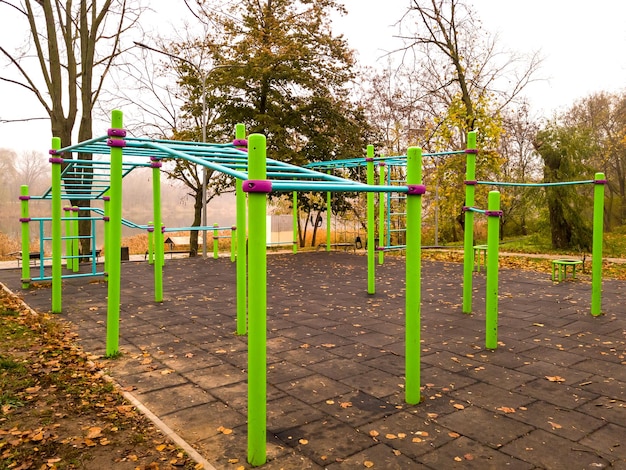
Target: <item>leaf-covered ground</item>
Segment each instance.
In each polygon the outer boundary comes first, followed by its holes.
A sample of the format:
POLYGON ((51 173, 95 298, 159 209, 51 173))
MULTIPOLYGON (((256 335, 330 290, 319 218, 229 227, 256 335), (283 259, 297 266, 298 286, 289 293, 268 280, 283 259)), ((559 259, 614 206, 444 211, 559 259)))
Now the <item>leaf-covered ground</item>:
POLYGON ((111 382, 106 379, 100 365, 76 345, 75 336, 65 324, 47 315, 35 314, 24 307, 17 298, 0 289, 0 470, 87 469, 190 469, 199 468, 187 456, 168 441, 157 428, 124 399, 122 395, 111 382))

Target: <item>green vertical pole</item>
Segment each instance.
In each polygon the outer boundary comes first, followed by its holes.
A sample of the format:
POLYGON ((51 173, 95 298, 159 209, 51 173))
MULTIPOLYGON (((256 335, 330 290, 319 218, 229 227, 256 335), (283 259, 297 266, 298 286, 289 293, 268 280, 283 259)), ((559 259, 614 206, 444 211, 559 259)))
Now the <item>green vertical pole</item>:
MULTIPOLYGON (((374 193, 368 191, 367 196, 367 254, 368 276, 368 285, 367 290, 368 294, 375 294, 375 247, 376 243, 375 236, 375 218, 374 193)), ((374 156, 374 149, 373 145, 367 145, 367 155, 366 159, 367 165, 367 185, 375 185, 374 176, 374 164, 373 160, 374 156)))
MULTIPOLYGON (((247 331, 247 206, 246 195, 242 187, 242 180, 237 179, 236 184, 236 218, 237 232, 236 285, 236 293, 237 315, 236 325, 238 335, 245 335, 247 331)), ((242 124, 237 124, 235 128, 235 139, 242 142, 245 138, 245 126, 242 124)))
POLYGON ((72 227, 71 212, 72 208, 68 206, 63 208, 65 223, 65 249, 66 257, 65 264, 67 269, 70 270, 73 268, 73 262, 72 257, 73 253, 72 234, 72 227))
POLYGON ((153 192, 153 214, 154 230, 153 234, 154 246, 154 290, 155 302, 163 302, 163 276, 164 254, 164 243, 161 204, 161 188, 160 173, 161 163, 157 157, 151 157, 153 192))
POLYGON ((292 251, 293 249, 293 254, 297 254, 298 250, 298 204, 297 193, 295 190, 292 195, 292 230, 293 246, 292 251))
POLYGON ((154 225, 152 221, 151 220, 148 224, 147 233, 148 231, 148 262, 151 266, 154 262, 154 225))
POLYGON ((487 349, 496 349, 498 338, 498 299, 499 277, 499 256, 500 218, 502 214, 500 210, 500 193, 497 191, 490 191, 488 197, 488 209, 486 213, 488 217, 487 226, 488 233, 487 252, 486 281, 486 337, 485 341, 487 349))
MULTIPOLYGON (((267 281, 266 264, 266 216, 267 194, 263 192, 249 192, 248 197, 249 211, 248 215, 249 225, 249 297, 248 301, 249 321, 248 360, 248 462, 255 467, 266 463, 266 325, 267 281)), ((266 179, 266 137, 260 134, 251 134, 249 138, 248 148, 249 158, 249 179, 261 181, 266 179)))
POLYGON ((79 206, 73 206, 71 211, 72 225, 72 231, 72 268, 73 272, 78 272, 79 270, 80 259, 79 254, 79 247, 80 243, 79 236, 79 206))
POLYGON ((406 275, 405 283, 406 287, 405 324, 405 374, 406 378, 405 391, 405 401, 410 404, 416 404, 420 402, 420 394, 421 322, 421 234, 422 196, 425 188, 421 186, 422 174, 422 149, 417 147, 410 147, 407 152, 407 183, 410 189, 406 199, 406 275))
POLYGON ((602 292, 602 267, 603 245, 604 198, 606 181, 604 173, 595 173, 594 196, 593 232, 592 251, 592 287, 591 314, 596 316, 601 314, 602 292))
POLYGON ((22 185, 20 188, 20 198, 19 196, 21 211, 20 217, 21 227, 21 237, 22 259, 22 289, 28 289, 30 285, 30 236, 29 227, 30 223, 29 208, 29 190, 27 185, 22 185))
POLYGON ((110 261, 111 257, 109 256, 110 244, 111 237, 110 236, 110 192, 108 189, 103 196, 104 212, 104 255, 105 253, 104 262, 104 266, 105 278, 108 282, 108 276, 110 261))
MULTIPOLYGON (((378 194, 379 202, 379 213, 378 228, 379 232, 378 237, 378 245, 380 248, 378 255, 378 264, 381 265, 384 263, 384 251, 382 248, 386 245, 385 240, 385 198, 390 195, 385 193, 381 192, 378 194)), ((379 185, 385 185, 385 163, 381 162, 379 165, 379 169, 380 173, 379 178, 379 185)))
POLYGON ((219 253, 219 231, 217 230, 218 224, 219 223, 214 223, 213 226, 213 233, 212 231, 213 237, 213 257, 214 259, 218 259, 219 253))
MULTIPOLYGON (((122 151, 123 140, 111 138, 109 142, 110 148, 110 212, 109 244, 110 254, 108 278, 107 327, 106 346, 106 356, 113 356, 119 352, 119 330, 121 295, 121 244, 122 200, 122 151)), ((116 133, 122 133, 123 125, 123 115, 120 110, 112 110, 111 130, 108 134, 114 137, 116 133)))
MULTIPOLYGON (((327 190, 326 197, 326 251, 330 253, 332 240, 331 239, 332 205, 332 199, 331 192, 327 190)), ((328 170, 327 173, 331 175, 331 170, 328 170)))
MULTIPOLYGON (((472 313, 472 293, 474 253, 473 246, 474 216, 473 211, 465 210, 464 237, 464 255, 463 298, 463 313, 472 313)), ((473 207, 475 203, 475 178, 476 173, 475 169, 476 161, 476 131, 470 131, 467 137, 466 162, 466 190, 465 205, 468 207, 473 207)))
POLYGON ((230 256, 231 262, 235 262, 236 258, 236 243, 237 239, 236 234, 236 226, 232 226, 231 229, 230 251, 231 252, 230 256))
MULTIPOLYGON (((52 150, 54 155, 49 159, 52 164, 51 211, 52 209, 52 313, 61 313, 62 309, 62 225, 61 175, 63 158, 55 155, 55 151, 61 148, 60 138, 52 138, 52 150)), ((28 256, 23 262, 29 262, 28 256)))

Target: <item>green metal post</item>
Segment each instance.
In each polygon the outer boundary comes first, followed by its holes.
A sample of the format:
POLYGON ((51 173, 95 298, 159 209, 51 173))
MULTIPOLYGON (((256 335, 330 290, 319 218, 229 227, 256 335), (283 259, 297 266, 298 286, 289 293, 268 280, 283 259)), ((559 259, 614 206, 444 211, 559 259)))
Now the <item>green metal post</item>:
POLYGON ((486 283, 486 337, 485 341, 487 349, 496 349, 498 338, 498 298, 499 276, 499 255, 500 221, 501 214, 500 207, 500 193, 497 191, 490 191, 488 197, 488 209, 487 213, 488 219, 487 223, 488 227, 486 283))
POLYGON ((110 261, 111 257, 109 256, 110 244, 111 237, 110 236, 110 192, 108 189, 104 194, 103 198, 104 210, 104 255, 105 253, 104 262, 104 266, 105 278, 108 283, 108 276, 110 261))
MULTIPOLYGON (((51 208, 52 212, 52 313, 61 313, 62 309, 62 225, 61 221, 62 217, 61 183, 62 157, 53 155, 50 159, 52 166, 51 208)), ((54 137, 52 140, 52 150, 55 151, 61 149, 61 143, 59 138, 54 137)), ((29 257, 23 261, 29 262, 29 257)))
POLYGON ((158 158, 151 157, 153 192, 154 249, 154 288, 155 302, 163 302, 163 277, 164 255, 164 242, 162 218, 161 205, 161 188, 160 173, 161 163, 158 158))
MULTIPOLYGON (((379 205, 379 221, 378 228, 379 232, 378 237, 378 245, 380 248, 378 255, 378 264, 381 265, 384 263, 384 250, 381 248, 386 245, 385 240, 385 197, 389 197, 389 195, 382 192, 378 193, 379 205)), ((385 172, 385 163, 381 162, 379 165, 379 185, 386 185, 385 172)))
MULTIPOLYGON (((375 294, 375 246, 376 242, 375 237, 375 218, 374 193, 368 192, 366 198, 367 196, 367 254, 368 276, 368 286, 367 290, 368 294, 375 294)), ((367 145, 367 155, 366 159, 367 165, 367 185, 375 185, 374 176, 374 164, 373 160, 374 156, 374 149, 373 145, 367 145)))
POLYGON ((420 402, 420 398, 421 322, 421 219, 423 186, 421 187, 422 173, 422 149, 417 147, 410 147, 407 152, 407 183, 413 187, 418 186, 422 189, 407 194, 406 203, 406 275, 405 284, 406 288, 405 323, 405 374, 406 378, 405 391, 405 399, 408 404, 416 404, 420 402))
POLYGON ((604 197, 606 180, 604 173, 595 173, 594 196, 593 234, 592 249, 592 288, 591 311, 592 315, 597 316, 601 314, 602 292, 602 266, 603 244, 604 197))
POLYGON ((30 234, 29 227, 30 223, 29 208, 29 190, 27 185, 22 185, 20 188, 20 198, 21 215, 20 219, 21 225, 21 236, 22 258, 22 289, 28 289, 30 286, 30 234))
MULTIPOLYGON (((113 356, 119 352, 119 329, 121 298, 121 239, 122 217, 122 166, 123 152, 121 146, 115 145, 124 142, 117 139, 110 139, 110 214, 109 243, 110 253, 108 283, 107 323, 106 346, 106 356, 113 356)), ((120 110, 112 110, 111 130, 123 130, 123 115, 120 110)))
POLYGON ((148 235, 148 262, 151 266, 154 262, 154 225, 152 221, 148 222, 148 229, 147 227, 148 235))
MULTIPOLYGON (((246 195, 242 187, 242 180, 236 179, 236 218, 237 232, 236 285, 236 293, 237 315, 236 325, 238 335, 245 335, 247 331, 247 204, 246 195)), ((235 128, 235 140, 244 141, 246 135, 245 126, 242 124, 237 124, 235 128)))
MULTIPOLYGON (((255 467, 266 463, 266 368, 267 364, 266 351, 266 306, 267 302, 266 243, 266 216, 267 194, 263 192, 249 192, 248 197, 249 212, 248 216, 250 232, 249 237, 249 297, 248 301, 249 321, 248 360, 248 462, 255 467)), ((266 137, 260 134, 251 134, 249 138, 248 148, 249 160, 249 179, 254 180, 266 180, 266 137)))
POLYGON ((298 204, 297 193, 295 190, 292 195, 292 223, 293 245, 293 254, 297 254, 298 250, 298 204))
POLYGON ((230 256, 231 262, 235 262, 236 258, 236 239, 237 241, 236 232, 236 226, 232 226, 231 229, 230 251, 230 256))
POLYGON ((73 206, 71 211, 72 225, 72 236, 72 268, 73 272, 78 272, 79 270, 80 259, 79 254, 79 247, 80 243, 79 236, 79 206, 73 206))
POLYGON ((73 253, 72 234, 72 223, 71 219, 72 209, 69 205, 63 208, 65 223, 65 249, 66 257, 65 264, 67 269, 70 270, 73 268, 73 261, 71 257, 73 253))
MULTIPOLYGON (((332 240, 331 239, 332 205, 332 198, 331 193, 329 190, 326 194, 326 251, 330 253, 332 240)), ((327 173, 331 175, 331 170, 328 170, 327 173)))
POLYGON ((219 253, 219 232, 216 228, 220 225, 218 223, 214 223, 213 226, 213 257, 214 259, 218 259, 219 253))
MULTIPOLYGON (((463 298, 463 313, 472 313, 472 293, 474 253, 473 247, 474 213, 468 210, 465 213, 464 236, 464 255, 463 298)), ((476 135, 476 131, 470 131, 467 137, 466 164, 466 192, 465 205, 468 207, 473 207, 475 203, 475 197, 476 135)))

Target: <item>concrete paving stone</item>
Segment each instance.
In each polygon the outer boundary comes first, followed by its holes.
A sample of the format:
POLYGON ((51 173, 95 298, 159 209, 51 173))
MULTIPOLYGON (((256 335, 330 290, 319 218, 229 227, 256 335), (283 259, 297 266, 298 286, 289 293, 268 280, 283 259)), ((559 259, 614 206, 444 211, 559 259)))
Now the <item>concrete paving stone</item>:
MULTIPOLYGON (((210 393, 219 400, 227 404, 244 415, 247 409, 248 390, 248 386, 247 382, 235 382, 237 383, 230 384, 220 387, 211 389, 210 393)), ((278 389, 272 385, 267 385, 266 390, 266 394, 268 402, 276 399, 285 397, 286 395, 283 391, 278 389)))
POLYGON ((332 348, 332 354, 348 358, 353 358, 354 360, 358 360, 372 358, 377 357, 385 353, 379 348, 372 347, 361 343, 352 343, 344 346, 340 346, 332 348))
POLYGON ((588 401, 596 399, 599 395, 578 387, 571 386, 544 378, 539 378, 515 388, 513 391, 569 409, 575 409, 588 401))
POLYGON ((486 410, 477 406, 472 406, 465 402, 452 402, 448 405, 453 408, 456 404, 466 407, 444 416, 437 419, 438 424, 487 446, 496 449, 535 429, 531 426, 514 420, 500 413, 486 410))
POLYGON ((214 366, 207 367, 200 369, 190 370, 181 374, 181 375, 191 382, 207 390, 233 383, 246 380, 246 374, 240 369, 234 367, 228 364, 222 364, 214 366))
POLYGON ((184 438, 188 442, 192 444, 220 433, 220 426, 231 429, 244 425, 246 421, 245 415, 229 406, 217 401, 209 401, 209 402, 197 404, 190 407, 183 407, 174 410, 162 416, 162 420, 173 430, 184 438))
POLYGON ((380 350, 386 353, 387 352, 391 353, 396 356, 403 357, 405 353, 406 344, 404 339, 393 343, 387 344, 380 350))
POLYGON ((561 376, 564 380, 564 383, 570 385, 577 385, 588 380, 591 375, 589 372, 577 371, 571 368, 568 368, 539 360, 534 360, 530 363, 519 367, 515 370, 540 378, 561 376))
POLYGON ((535 468, 534 465, 524 462, 509 455, 504 454, 464 436, 460 436, 445 445, 422 456, 418 457, 418 461, 434 469, 451 469, 500 470, 505 468, 515 470, 530 470, 535 468))
POLYGON ((322 333, 316 328, 310 326, 300 325, 296 325, 288 330, 281 331, 281 335, 285 337, 301 341, 302 342, 307 342, 308 338, 322 333))
POLYGON ((622 401, 626 400, 626 381, 621 381, 614 378, 609 378, 602 376, 591 376, 588 381, 589 383, 585 383, 584 389, 597 395, 603 395, 613 399, 622 401))
POLYGON ((400 316, 401 321, 397 322, 389 321, 383 321, 376 323, 368 324, 367 328, 372 331, 385 334, 397 338, 403 338, 405 334, 405 328, 404 317, 400 316))
POLYGON ((338 420, 357 427, 370 421, 393 413, 397 411, 396 407, 387 401, 376 398, 361 391, 356 390, 325 401, 319 402, 313 405, 316 408, 328 415, 338 420))
POLYGON ((345 384, 353 389, 361 390, 378 398, 384 398, 397 392, 404 387, 404 378, 396 376, 386 372, 374 369, 366 375, 362 376, 353 376, 340 380, 345 384))
POLYGON ((296 449, 302 454, 322 466, 330 462, 334 462, 338 458, 343 459, 371 447, 375 444, 371 438, 356 430, 352 427, 332 418, 327 418, 299 426, 277 434, 278 438, 283 442, 296 449))
POLYGON ((184 409, 206 404, 215 401, 215 398, 199 387, 189 383, 183 383, 149 391, 143 388, 133 392, 135 396, 158 416, 163 416, 184 409))
POLYGON ((344 394, 352 390, 350 386, 321 374, 314 374, 297 379, 293 379, 280 383, 274 385, 279 389, 290 395, 294 395, 306 402, 312 404, 344 394))
POLYGON ((180 373, 184 373, 198 369, 220 365, 224 363, 223 360, 193 346, 190 346, 175 354, 167 354, 163 357, 159 357, 159 361, 163 363, 167 367, 175 370, 180 373))
POLYGON ((354 338, 347 338, 340 336, 336 334, 326 332, 322 332, 321 334, 308 338, 307 342, 312 345, 326 347, 330 349, 343 346, 349 345, 355 342, 354 338))
POLYGON ((373 369, 359 362, 344 358, 336 357, 335 358, 322 362, 317 362, 309 365, 308 368, 334 380, 339 380, 356 375, 365 375, 373 369))
POLYGON ((374 347, 384 349, 388 345, 395 343, 400 339, 404 337, 403 334, 400 338, 381 333, 366 333, 361 335, 356 338, 357 341, 368 345, 374 347))
POLYGON ((534 380, 536 376, 515 370, 508 369, 494 364, 480 364, 476 362, 472 362, 465 374, 469 377, 473 378, 478 381, 482 381, 508 390, 513 390, 534 380))
POLYGON ((401 411, 388 416, 360 426, 360 430, 372 438, 376 442, 381 442, 409 457, 414 459, 444 445, 454 439, 449 430, 439 425, 434 419, 428 418, 428 414, 415 407, 409 411, 401 411))
POLYGON ((626 402, 624 401, 616 400, 605 396, 601 396, 578 407, 577 410, 605 421, 616 423, 626 423, 626 402))
POLYGON ((324 467, 328 470, 366 468, 369 467, 373 468, 379 468, 387 470, 428 469, 429 467, 418 464, 405 456, 399 451, 383 444, 376 444, 374 446, 340 461, 331 464, 324 467))
POLYGON ((587 435, 603 426, 605 422, 588 414, 579 411, 564 409, 556 405, 546 403, 539 401, 524 406, 515 408, 515 413, 506 412, 507 416, 511 418, 547 431, 553 434, 564 437, 572 441, 577 442, 587 435))
POLYGON ((320 346, 316 347, 311 346, 307 343, 304 343, 299 347, 293 350, 282 352, 281 357, 292 363, 303 367, 307 367, 312 364, 329 360, 337 357, 338 356, 328 351, 328 349, 320 346))
POLYGON ((284 361, 275 362, 268 365, 267 376, 268 383, 274 384, 282 383, 291 380, 295 380, 314 374, 313 370, 294 364, 288 361, 282 360, 284 361))
POLYGON ((450 390, 462 388, 475 383, 476 380, 465 375, 466 374, 455 373, 436 367, 430 367, 423 370, 422 373, 421 382, 424 384, 428 383, 433 384, 430 388, 445 389, 450 389, 450 390))
POLYGON ((287 430, 326 418, 328 415, 323 412, 318 408, 295 397, 290 395, 284 394, 284 396, 269 401, 267 405, 267 424, 268 430, 276 434, 280 433, 287 430))
POLYGON ((568 367, 575 366, 575 364, 580 362, 585 359, 578 354, 560 350, 553 347, 547 347, 540 344, 538 347, 533 349, 522 352, 520 354, 535 360, 539 360, 557 365, 563 367, 568 367))
POLYGON ((132 387, 145 393, 161 389, 188 383, 186 378, 170 369, 163 368, 159 363, 152 363, 141 368, 144 369, 134 374, 119 375, 115 373, 117 369, 112 369, 112 375, 117 379, 123 387, 132 387))
MULTIPOLYGON (((624 370, 624 363, 612 363, 605 360, 591 359, 585 359, 573 365, 572 368, 597 375, 601 375, 608 378, 626 378, 626 374, 624 370)), ((621 353, 624 354, 625 350, 621 353)))
POLYGON ((325 315, 315 314, 313 316, 306 318, 298 319, 297 323, 303 327, 307 327, 311 329, 326 329, 336 327, 342 324, 338 321, 333 319, 325 315))
POLYGON ((572 441, 540 429, 531 432, 510 443, 506 444, 500 449, 502 453, 509 454, 533 465, 537 468, 559 470, 571 470, 573 466, 580 469, 605 468, 610 468, 610 461, 592 449, 581 444, 572 445, 572 441))
POLYGON ((453 372, 460 372, 466 370, 466 366, 464 366, 462 361, 463 357, 459 358, 459 355, 448 350, 438 351, 440 350, 435 350, 421 356, 422 363, 430 365, 453 372))
POLYGON ((608 459, 612 462, 618 460, 626 460, 626 447, 624 444, 624 436, 626 436, 626 422, 623 422, 624 426, 619 426, 612 423, 608 423, 602 427, 590 433, 578 442, 583 445, 597 450, 608 459))
POLYGON ((508 408, 517 409, 524 406, 528 406, 536 399, 507 390, 487 383, 479 382, 459 389, 447 392, 449 396, 454 398, 485 409, 494 412, 498 411, 498 408, 508 408))
MULTIPOLYGON (((289 337, 281 336, 272 337, 268 335, 266 346, 268 353, 276 354, 284 351, 291 350, 297 347, 300 347, 303 343, 302 341, 297 339, 293 339, 289 337)), ((310 342, 313 337, 307 337, 306 340, 310 342)))
POLYGON ((389 354, 384 354, 364 361, 361 363, 366 366, 390 373, 397 376, 405 376, 405 360, 403 355, 389 354))

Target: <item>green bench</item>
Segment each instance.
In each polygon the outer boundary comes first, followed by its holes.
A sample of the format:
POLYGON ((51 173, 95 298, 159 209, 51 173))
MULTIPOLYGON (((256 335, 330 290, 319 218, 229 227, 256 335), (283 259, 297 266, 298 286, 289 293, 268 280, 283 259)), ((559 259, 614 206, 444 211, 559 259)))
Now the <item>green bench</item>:
POLYGON ((552 281, 560 282, 566 279, 567 275, 567 268, 571 266, 572 279, 576 279, 576 267, 583 264, 583 260, 561 259, 552 260, 552 281))

